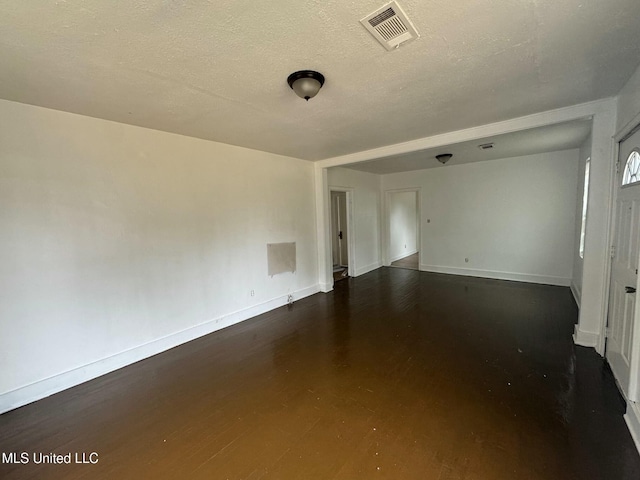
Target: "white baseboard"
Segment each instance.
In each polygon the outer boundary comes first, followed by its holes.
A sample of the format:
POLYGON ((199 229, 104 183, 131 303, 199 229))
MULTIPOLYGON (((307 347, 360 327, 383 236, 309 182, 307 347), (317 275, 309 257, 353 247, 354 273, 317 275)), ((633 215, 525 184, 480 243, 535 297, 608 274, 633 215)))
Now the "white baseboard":
POLYGON ((407 253, 403 253, 399 255, 395 256, 391 258, 390 263, 392 263, 396 261, 418 253, 418 251, 416 250, 411 251, 413 252, 407 253))
POLYGON ((333 283, 320 283, 319 286, 319 291, 323 293, 328 293, 333 290, 333 283))
POLYGON ((640 406, 635 402, 627 402, 627 409, 624 418, 634 442, 637 449, 640 454, 640 406))
POLYGON ((570 288, 573 295, 575 301, 578 307, 579 308, 580 308, 581 296, 581 292, 574 283, 575 282, 571 281, 570 288))
POLYGON ((571 282, 570 278, 532 274, 475 269, 429 265, 421 264, 419 270, 436 273, 441 273, 465 276, 513 281, 560 286, 570 286, 571 282))
MULTIPOLYGON (((267 312, 287 304, 287 295, 282 295, 265 302, 237 311, 155 340, 114 355, 5 393, 0 394, 0 414, 36 401, 98 377, 203 336, 267 312)), ((298 300, 314 294, 320 292, 320 285, 315 285, 293 292, 294 300, 298 300)))
POLYGON ((598 333, 588 332, 580 330, 578 325, 576 325, 573 336, 574 342, 577 345, 588 347, 593 347, 595 348, 598 344, 600 335, 598 333))
POLYGON ((357 268, 355 274, 355 276, 359 276, 368 273, 381 267, 383 265, 379 262, 375 262, 366 266, 357 268))

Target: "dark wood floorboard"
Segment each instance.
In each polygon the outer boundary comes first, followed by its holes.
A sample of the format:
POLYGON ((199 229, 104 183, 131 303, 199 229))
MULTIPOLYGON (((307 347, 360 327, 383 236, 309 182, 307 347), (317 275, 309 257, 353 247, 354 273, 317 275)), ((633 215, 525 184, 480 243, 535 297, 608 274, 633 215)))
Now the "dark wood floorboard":
POLYGON ((384 268, 337 284, 333 293, 316 295, 207 336, 56 395, 0 416, 0 452, 57 453, 98 452, 97 465, 0 464, 0 478, 5 479, 469 479, 487 480, 560 479, 640 479, 640 460, 623 420, 624 407, 607 366, 593 350, 572 345, 571 334, 578 313, 568 288, 448 276, 401 269, 384 268))
POLYGON ((344 280, 349 278, 348 273, 348 271, 346 267, 336 271, 336 267, 334 267, 333 277, 334 283, 340 281, 344 280))
POLYGON ((419 269, 419 253, 414 254, 395 261, 391 263, 391 266, 394 267, 410 269, 417 270, 419 269))

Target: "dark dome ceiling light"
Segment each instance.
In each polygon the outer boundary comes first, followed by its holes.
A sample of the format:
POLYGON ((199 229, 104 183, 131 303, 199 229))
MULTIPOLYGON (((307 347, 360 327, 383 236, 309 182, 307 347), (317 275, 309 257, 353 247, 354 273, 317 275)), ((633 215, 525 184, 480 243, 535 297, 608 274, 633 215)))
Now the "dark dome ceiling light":
POLYGON ((438 161, 444 165, 445 164, 451 159, 453 155, 449 153, 443 153, 445 154, 440 154, 435 157, 438 161))
POLYGON ((321 73, 309 70, 303 70, 292 73, 288 78, 287 82, 297 95, 307 101, 317 95, 317 94, 325 82, 325 78, 321 73))

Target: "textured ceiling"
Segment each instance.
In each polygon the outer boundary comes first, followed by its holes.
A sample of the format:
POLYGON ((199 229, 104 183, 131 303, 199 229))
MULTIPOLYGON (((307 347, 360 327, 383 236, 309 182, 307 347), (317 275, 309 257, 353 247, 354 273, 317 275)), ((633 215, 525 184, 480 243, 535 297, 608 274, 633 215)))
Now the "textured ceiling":
POLYGON ((454 156, 446 163, 446 167, 474 162, 522 156, 570 149, 579 148, 590 134, 592 124, 591 120, 584 119, 541 127, 464 142, 444 147, 433 148, 375 160, 353 164, 349 168, 376 174, 386 174, 434 168, 443 168, 442 164, 438 162, 435 156, 442 153, 450 153, 454 156), (494 148, 487 150, 480 150, 479 145, 494 142, 494 148))
POLYGON ((28 1, 0 0, 0 98, 26 103, 313 160, 323 159, 615 95, 640 62, 640 0, 399 0, 422 37, 388 53, 358 22, 361 18, 383 5, 384 1, 360 0, 218 0, 212 1, 125 0, 28 1), (299 69, 315 69, 326 75, 326 84, 318 96, 307 103, 295 96, 286 83, 287 75, 299 69))

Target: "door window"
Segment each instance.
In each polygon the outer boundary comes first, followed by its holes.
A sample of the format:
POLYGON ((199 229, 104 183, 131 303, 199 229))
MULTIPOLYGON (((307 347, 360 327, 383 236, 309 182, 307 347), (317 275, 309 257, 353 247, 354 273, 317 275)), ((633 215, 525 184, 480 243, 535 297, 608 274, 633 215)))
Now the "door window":
POLYGON ((632 184, 640 181, 640 154, 637 150, 633 150, 628 157, 626 162, 625 167, 622 184, 623 186, 632 184))

